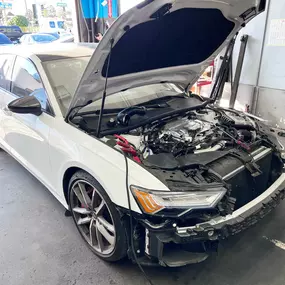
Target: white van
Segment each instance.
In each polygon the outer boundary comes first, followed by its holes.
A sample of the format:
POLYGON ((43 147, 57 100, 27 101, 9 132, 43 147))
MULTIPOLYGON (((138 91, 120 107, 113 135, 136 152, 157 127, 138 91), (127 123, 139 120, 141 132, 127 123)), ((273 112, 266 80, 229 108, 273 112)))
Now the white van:
POLYGON ((60 32, 60 33, 65 31, 64 26, 65 26, 65 22, 63 19, 53 18, 42 18, 40 21, 40 30, 43 32, 60 32))

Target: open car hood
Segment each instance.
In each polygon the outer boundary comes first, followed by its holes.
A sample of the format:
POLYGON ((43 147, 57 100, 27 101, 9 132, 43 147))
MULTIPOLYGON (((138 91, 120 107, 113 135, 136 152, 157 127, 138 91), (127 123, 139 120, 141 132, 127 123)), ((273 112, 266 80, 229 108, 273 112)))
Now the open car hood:
POLYGON ((107 74, 108 80, 106 96, 134 87, 164 82, 176 83, 184 87, 193 85, 205 69, 214 59, 223 48, 240 29, 247 22, 265 9, 265 0, 147 0, 129 10, 118 18, 109 29, 96 49, 83 75, 69 109, 68 113, 77 106, 83 106, 102 98, 107 74), (108 57, 111 47, 113 45, 108 72, 108 57))

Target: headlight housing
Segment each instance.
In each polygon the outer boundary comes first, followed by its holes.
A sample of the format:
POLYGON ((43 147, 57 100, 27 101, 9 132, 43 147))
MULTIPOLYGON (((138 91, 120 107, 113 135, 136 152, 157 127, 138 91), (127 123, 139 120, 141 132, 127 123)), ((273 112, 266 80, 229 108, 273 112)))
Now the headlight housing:
POLYGON ((221 187, 211 188, 206 191, 201 190, 177 192, 165 191, 157 191, 145 189, 137 186, 130 186, 133 196, 134 196, 142 211, 147 214, 153 215, 164 210, 172 209, 181 210, 178 212, 185 212, 185 210, 189 211, 195 209, 207 209, 214 208, 223 197, 227 191, 225 188, 221 187))

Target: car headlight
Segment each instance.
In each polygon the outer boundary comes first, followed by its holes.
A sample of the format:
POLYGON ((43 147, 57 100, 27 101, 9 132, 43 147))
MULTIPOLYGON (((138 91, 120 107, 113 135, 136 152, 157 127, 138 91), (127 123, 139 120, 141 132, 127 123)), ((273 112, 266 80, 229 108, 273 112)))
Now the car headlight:
POLYGON ((210 188, 209 190, 205 191, 200 190, 179 192, 161 191, 148 190, 137 186, 130 186, 131 190, 134 196, 142 211, 148 214, 155 214, 165 209, 191 210, 194 209, 207 209, 215 207, 217 204, 223 197, 227 191, 226 189, 222 187, 210 188))

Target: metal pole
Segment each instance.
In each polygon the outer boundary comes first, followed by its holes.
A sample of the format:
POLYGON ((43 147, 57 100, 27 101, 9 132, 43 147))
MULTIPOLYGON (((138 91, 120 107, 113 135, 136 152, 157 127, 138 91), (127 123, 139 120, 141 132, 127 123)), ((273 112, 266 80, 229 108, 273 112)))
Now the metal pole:
POLYGON ((24 0, 25 7, 25 11, 27 15, 27 9, 28 11, 27 6, 27 0, 24 0))
POLYGON ((238 89, 239 88, 240 78, 242 70, 244 59, 247 43, 248 39, 248 35, 243 35, 241 39, 241 45, 238 60, 236 68, 235 76, 233 84, 233 87, 231 91, 231 94, 229 106, 230 108, 234 108, 234 107, 236 100, 238 89))
POLYGON ((269 20, 269 11, 271 4, 271 0, 268 0, 267 3, 266 13, 266 17, 263 35, 261 47, 261 54, 259 59, 258 72, 255 86, 254 87, 252 99, 252 105, 250 109, 250 111, 252 114, 256 114, 257 104, 259 92, 259 85, 261 69, 262 61, 264 54, 265 45, 266 33, 267 28, 269 20))
POLYGON ((4 24, 7 25, 7 18, 6 11, 6 7, 4 2, 5 0, 2 1, 3 5, 3 12, 4 20, 4 24))

